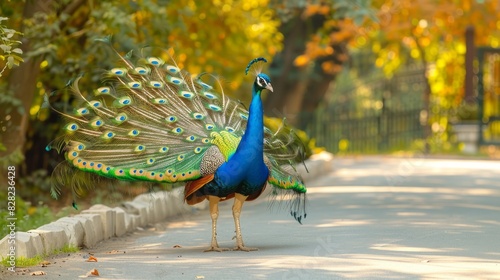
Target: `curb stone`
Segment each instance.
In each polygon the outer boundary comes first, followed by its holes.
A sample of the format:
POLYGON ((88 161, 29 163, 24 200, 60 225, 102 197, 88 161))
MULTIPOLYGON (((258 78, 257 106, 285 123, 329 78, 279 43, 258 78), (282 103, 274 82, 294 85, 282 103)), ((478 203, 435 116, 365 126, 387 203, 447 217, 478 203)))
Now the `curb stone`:
MULTIPOLYGON (((164 191, 142 194, 130 201, 123 202, 121 207, 111 208, 102 204, 98 204, 71 217, 66 217, 27 232, 16 232, 16 257, 22 257, 31 258, 37 255, 49 254, 68 245, 80 247, 92 248, 99 242, 117 236, 121 236, 138 228, 157 223, 167 218, 181 214, 188 214, 208 208, 208 203, 204 202, 191 207, 183 202, 183 188, 176 188, 169 192, 164 191)), ((333 154, 325 152, 311 156, 306 162, 307 170, 303 165, 298 165, 297 170, 306 182, 318 177, 332 169, 333 154)), ((5 259, 9 251, 9 236, 5 236, 0 242, 0 256, 5 259)))

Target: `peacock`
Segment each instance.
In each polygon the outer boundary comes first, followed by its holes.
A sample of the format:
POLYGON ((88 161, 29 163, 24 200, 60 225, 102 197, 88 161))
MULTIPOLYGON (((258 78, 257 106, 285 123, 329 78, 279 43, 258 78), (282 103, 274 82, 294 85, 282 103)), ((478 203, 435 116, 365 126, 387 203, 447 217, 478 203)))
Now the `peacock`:
POLYGON ((206 251, 224 251, 229 249, 219 247, 216 235, 219 202, 235 198, 232 210, 235 225, 236 243, 234 250, 249 251, 258 249, 244 246, 240 223, 240 216, 244 202, 253 200, 260 196, 268 184, 273 187, 271 193, 288 202, 291 214, 300 224, 305 217, 306 187, 294 167, 303 152, 303 145, 292 129, 286 129, 284 124, 277 129, 272 130, 264 126, 263 106, 261 96, 264 91, 273 92, 270 77, 261 71, 267 60, 261 57, 251 60, 245 70, 245 74, 252 72, 256 75, 251 92, 252 98, 248 108, 241 102, 228 98, 225 94, 220 80, 214 75, 204 73, 196 76, 180 69, 174 58, 171 50, 162 50, 161 56, 148 56, 140 52, 130 52, 123 55, 114 49, 119 65, 104 72, 101 85, 90 91, 81 91, 78 85, 80 76, 67 86, 80 104, 70 113, 54 109, 67 120, 59 136, 47 146, 47 150, 55 149, 59 153, 64 153, 65 160, 54 169, 52 195, 58 197, 63 186, 70 186, 74 195, 80 193, 82 186, 91 187, 95 178, 106 178, 130 181, 169 183, 185 182, 184 197, 187 204, 192 205, 208 200, 212 226, 210 247, 206 251))

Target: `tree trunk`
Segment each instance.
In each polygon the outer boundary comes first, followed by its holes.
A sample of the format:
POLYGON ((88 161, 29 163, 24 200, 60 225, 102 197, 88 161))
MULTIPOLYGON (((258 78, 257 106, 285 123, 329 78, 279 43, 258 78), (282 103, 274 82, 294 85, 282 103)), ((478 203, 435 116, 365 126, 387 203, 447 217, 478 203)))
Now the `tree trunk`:
MULTIPOLYGON (((22 105, 21 111, 16 108, 9 108, 12 110, 3 110, 0 114, 0 119, 7 121, 6 130, 3 134, 2 138, 3 144, 7 147, 5 151, 0 152, 0 157, 6 157, 16 152, 21 152, 24 144, 29 116, 29 112, 33 101, 36 88, 36 82, 40 69, 41 58, 26 58, 25 62, 21 63, 19 67, 13 68, 8 79, 8 91, 13 93, 14 98, 21 101, 22 105)), ((31 18, 37 13, 46 12, 51 8, 51 0, 43 1, 26 1, 22 17, 26 19, 31 18)), ((31 49, 31 41, 27 38, 23 38, 21 48, 24 54, 28 53, 31 49)), ((12 165, 17 164, 20 162, 5 162, 5 164, 12 165)), ((24 26, 20 28, 23 33, 24 26)), ((5 106, 13 106, 11 105, 4 105, 5 106)))
MULTIPOLYGON (((297 11, 294 17, 280 26, 280 31, 285 37, 283 50, 274 57, 273 62, 270 67, 271 79, 275 93, 268 95, 264 102, 264 107, 266 115, 274 117, 286 117, 289 123, 301 129, 305 129, 307 125, 312 119, 313 113, 323 99, 332 81, 333 81, 337 73, 327 73, 322 69, 322 64, 326 62, 331 62, 338 65, 342 65, 345 60, 346 53, 345 43, 333 44, 331 46, 334 50, 333 54, 316 58, 308 66, 300 67, 295 66, 294 62, 297 57, 305 53, 306 49, 306 44, 311 40, 311 35, 316 34, 323 25, 326 19, 324 15, 316 15, 306 18, 302 17, 302 11, 297 11)), ((338 29, 334 28, 330 32, 338 32, 338 29)))

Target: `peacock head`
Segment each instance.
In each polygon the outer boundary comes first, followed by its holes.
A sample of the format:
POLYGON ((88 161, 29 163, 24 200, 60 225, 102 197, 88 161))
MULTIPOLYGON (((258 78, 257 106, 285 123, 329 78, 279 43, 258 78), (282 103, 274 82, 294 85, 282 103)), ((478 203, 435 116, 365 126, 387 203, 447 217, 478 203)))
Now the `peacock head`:
POLYGON ((255 92, 259 92, 260 93, 263 89, 267 89, 272 92, 273 92, 273 88, 271 84, 271 81, 268 75, 261 73, 262 68, 262 64, 268 61, 264 58, 261 57, 253 59, 246 68, 245 73, 246 75, 250 71, 248 70, 253 69, 256 75, 255 81, 254 82, 254 86, 255 92))
POLYGON ((268 89, 269 91, 273 92, 273 88, 271 84, 270 78, 265 74, 263 73, 259 73, 256 77, 254 84, 255 88, 260 91, 264 89, 268 89))

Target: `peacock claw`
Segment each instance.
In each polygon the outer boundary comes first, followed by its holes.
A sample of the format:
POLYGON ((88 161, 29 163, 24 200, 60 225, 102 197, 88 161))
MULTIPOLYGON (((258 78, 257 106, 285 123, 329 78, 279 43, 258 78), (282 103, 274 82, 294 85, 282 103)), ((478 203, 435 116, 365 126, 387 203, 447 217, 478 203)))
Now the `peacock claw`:
POLYGON ((258 248, 254 248, 242 246, 237 246, 233 248, 233 251, 244 251, 248 252, 253 251, 258 251, 258 248))
POLYGON ((208 249, 203 251, 206 252, 213 252, 211 251, 219 252, 228 251, 231 249, 227 248, 225 248, 215 247, 213 246, 208 249))

